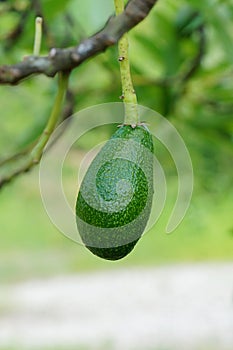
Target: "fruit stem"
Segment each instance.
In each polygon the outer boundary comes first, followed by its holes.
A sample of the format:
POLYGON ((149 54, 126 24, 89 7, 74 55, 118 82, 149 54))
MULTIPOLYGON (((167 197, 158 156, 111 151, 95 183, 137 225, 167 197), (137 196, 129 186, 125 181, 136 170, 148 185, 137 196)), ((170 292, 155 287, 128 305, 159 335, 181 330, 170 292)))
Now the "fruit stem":
MULTIPOLYGON (((133 87, 130 70, 129 54, 128 51, 129 45, 128 36, 126 32, 118 42, 118 48, 119 58, 118 58, 120 65, 120 69, 122 88, 122 98, 124 102, 125 113, 124 120, 124 124, 135 125, 139 123, 139 117, 137 105, 137 99, 135 91, 133 87)), ((114 0, 115 8, 116 15, 120 15, 124 10, 124 0, 114 0)))
POLYGON ((21 165, 10 173, 0 179, 0 188, 17 176, 23 173, 28 171, 36 165, 40 160, 42 156, 45 147, 49 139, 57 124, 62 107, 62 103, 66 92, 68 87, 69 72, 59 72, 58 79, 58 90, 52 110, 47 124, 44 130, 36 144, 29 155, 26 151, 26 158, 24 163, 20 164, 21 165))
POLYGON ((62 106, 66 91, 68 86, 69 72, 59 72, 58 75, 58 90, 52 110, 49 119, 41 136, 38 142, 31 152, 32 161, 35 163, 39 162, 43 152, 44 148, 46 145, 52 133, 55 128, 59 118, 62 106))
POLYGON ((43 19, 40 17, 36 17, 35 22, 35 33, 34 42, 33 55, 35 56, 39 56, 40 52, 42 36, 42 25, 43 19))

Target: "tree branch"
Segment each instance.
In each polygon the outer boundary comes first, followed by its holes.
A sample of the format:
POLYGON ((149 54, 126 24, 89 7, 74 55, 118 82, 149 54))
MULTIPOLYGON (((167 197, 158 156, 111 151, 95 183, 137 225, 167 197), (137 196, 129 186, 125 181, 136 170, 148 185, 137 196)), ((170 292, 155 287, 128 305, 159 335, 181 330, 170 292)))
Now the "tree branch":
MULTIPOLYGON (((115 44, 121 37, 125 33, 142 21, 148 14, 157 0, 131 0, 126 7, 124 12, 120 15, 116 17, 111 17, 103 29, 91 37, 83 41, 77 46, 64 49, 51 49, 49 55, 44 57, 36 56, 29 56, 23 61, 13 65, 5 65, 0 67, 0 84, 15 84, 21 81, 21 80, 34 74, 44 74, 52 78, 58 72, 69 72, 87 59, 103 51, 108 47, 115 44)), ((40 141, 43 137, 47 139, 47 133, 43 133, 37 143, 30 144, 29 148, 22 151, 18 154, 3 161, 4 164, 13 161, 18 157, 21 163, 9 173, 0 177, 0 188, 19 175, 30 170, 34 165, 38 163, 45 142, 40 141), (39 157, 37 156, 38 146, 40 146, 39 151, 39 157), (41 142, 44 144, 40 147, 41 142)), ((73 103, 73 99, 72 95, 68 95, 70 102, 69 108, 65 111, 65 115, 72 113, 73 103)))
POLYGON ((97 33, 81 42, 78 46, 66 48, 67 49, 52 48, 48 56, 39 57, 33 56, 26 57, 23 61, 13 65, 5 65, 0 67, 0 84, 15 84, 21 81, 21 80, 34 74, 45 74, 46 76, 53 77, 57 72, 67 70, 72 70, 86 60, 91 57, 106 50, 110 46, 114 45, 121 37, 126 32, 133 28, 147 16, 154 5, 159 0, 130 0, 127 5, 124 12, 120 16, 110 18, 103 29, 97 33))

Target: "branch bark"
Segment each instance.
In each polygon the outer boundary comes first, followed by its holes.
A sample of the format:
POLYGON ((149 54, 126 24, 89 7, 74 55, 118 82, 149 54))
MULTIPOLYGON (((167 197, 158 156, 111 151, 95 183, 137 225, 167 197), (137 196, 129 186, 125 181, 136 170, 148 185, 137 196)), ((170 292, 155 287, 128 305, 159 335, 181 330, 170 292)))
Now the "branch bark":
POLYGON ((83 41, 77 46, 64 49, 56 48, 52 48, 48 56, 32 56, 26 57, 23 61, 13 65, 6 65, 0 66, 0 84, 16 84, 25 78, 30 76, 33 74, 43 74, 49 77, 53 77, 59 71, 71 70, 78 66, 87 59, 96 55, 104 51, 110 46, 114 45, 121 37, 125 33, 134 27, 145 18, 158 0, 130 0, 127 5, 124 12, 120 16, 110 18, 103 29, 97 33, 83 41))

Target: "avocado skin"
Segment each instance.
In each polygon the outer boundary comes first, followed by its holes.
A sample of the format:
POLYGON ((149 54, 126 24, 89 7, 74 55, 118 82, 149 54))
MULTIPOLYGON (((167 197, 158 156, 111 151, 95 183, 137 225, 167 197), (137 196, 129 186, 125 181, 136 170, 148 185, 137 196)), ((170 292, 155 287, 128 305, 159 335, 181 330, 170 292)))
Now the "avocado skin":
POLYGON ((133 249, 135 245, 139 239, 127 244, 116 247, 110 248, 100 248, 88 246, 86 246, 93 254, 101 258, 106 260, 110 260, 114 261, 119 260, 123 258, 130 253, 133 249))
POLYGON ((85 246, 94 254, 104 259, 111 260, 118 260, 124 257, 130 253, 141 236, 146 226, 150 214, 153 194, 153 143, 151 134, 143 125, 139 125, 133 128, 129 125, 124 125, 119 127, 93 160, 85 175, 81 185, 76 204, 76 220, 79 233, 85 246))

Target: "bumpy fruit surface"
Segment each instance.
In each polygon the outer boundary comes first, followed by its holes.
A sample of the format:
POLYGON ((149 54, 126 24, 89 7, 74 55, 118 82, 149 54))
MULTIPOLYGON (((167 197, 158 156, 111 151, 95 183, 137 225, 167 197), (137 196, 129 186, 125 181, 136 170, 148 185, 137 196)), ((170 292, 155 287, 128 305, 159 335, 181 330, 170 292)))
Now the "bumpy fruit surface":
POLYGON ((129 124, 119 127, 93 160, 85 175, 80 188, 76 204, 76 220, 79 233, 85 246, 93 253, 102 258, 110 260, 117 260, 122 258, 128 254, 133 248, 141 236, 145 228, 150 215, 152 203, 153 191, 153 145, 152 136, 142 124, 132 128, 129 124))

